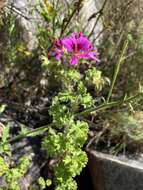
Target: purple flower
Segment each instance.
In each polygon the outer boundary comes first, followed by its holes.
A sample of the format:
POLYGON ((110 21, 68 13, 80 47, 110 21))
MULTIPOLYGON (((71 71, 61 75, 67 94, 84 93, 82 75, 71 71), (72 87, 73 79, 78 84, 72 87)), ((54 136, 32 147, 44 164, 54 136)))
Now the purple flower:
POLYGON ((98 62, 99 62, 98 56, 98 52, 97 51, 93 51, 93 46, 91 42, 81 33, 80 34, 76 33, 72 33, 71 36, 64 38, 60 40, 56 41, 55 45, 55 49, 57 61, 58 59, 59 61, 64 54, 64 53, 68 53, 71 57, 70 58, 70 64, 74 65, 77 64, 80 59, 85 59, 94 60, 98 62))
POLYGON ((62 40, 56 40, 54 44, 53 48, 55 55, 56 59, 59 61, 62 57, 64 53, 62 42, 62 40))

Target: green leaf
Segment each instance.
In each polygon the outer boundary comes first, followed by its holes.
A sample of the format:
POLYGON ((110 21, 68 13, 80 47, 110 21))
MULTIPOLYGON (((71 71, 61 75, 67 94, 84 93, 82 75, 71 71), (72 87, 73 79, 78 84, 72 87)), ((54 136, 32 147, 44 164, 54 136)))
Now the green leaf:
POLYGON ((52 180, 48 179, 46 180, 46 184, 48 187, 52 185, 52 180))
POLYGON ((9 137, 9 134, 10 128, 9 124, 3 128, 2 142, 5 143, 6 143, 9 137))
POLYGON ((2 104, 0 107, 0 114, 4 112, 7 106, 8 105, 2 104))
POLYGON ((38 180, 39 186, 40 184, 41 189, 45 189, 46 187, 46 183, 43 177, 40 177, 38 180))
POLYGON ((8 171, 9 167, 6 163, 4 159, 4 157, 3 159, 0 155, 0 176, 4 175, 4 174, 8 171))

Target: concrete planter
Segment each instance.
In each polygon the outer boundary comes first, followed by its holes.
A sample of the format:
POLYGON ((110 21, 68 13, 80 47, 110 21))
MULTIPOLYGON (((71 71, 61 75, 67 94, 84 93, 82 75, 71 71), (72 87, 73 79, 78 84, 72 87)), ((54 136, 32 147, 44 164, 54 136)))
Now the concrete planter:
POLYGON ((117 157, 91 150, 91 151, 86 152, 88 153, 89 161, 89 168, 91 175, 92 181, 94 186, 94 190, 143 190, 143 161, 141 161, 131 160, 126 158, 122 159, 117 157))

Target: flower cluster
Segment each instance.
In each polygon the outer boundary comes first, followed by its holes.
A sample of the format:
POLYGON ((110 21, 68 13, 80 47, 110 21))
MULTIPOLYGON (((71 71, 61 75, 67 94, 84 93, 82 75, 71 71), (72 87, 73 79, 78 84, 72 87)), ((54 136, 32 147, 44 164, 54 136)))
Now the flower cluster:
POLYGON ((98 62, 99 62, 98 56, 98 52, 93 50, 93 46, 91 42, 82 34, 84 33, 72 33, 71 36, 61 39, 55 41, 54 45, 54 49, 55 55, 57 60, 61 60, 61 59, 63 55, 68 53, 68 54, 70 57, 70 64, 74 65, 77 64, 80 59, 83 59, 94 60, 98 62))

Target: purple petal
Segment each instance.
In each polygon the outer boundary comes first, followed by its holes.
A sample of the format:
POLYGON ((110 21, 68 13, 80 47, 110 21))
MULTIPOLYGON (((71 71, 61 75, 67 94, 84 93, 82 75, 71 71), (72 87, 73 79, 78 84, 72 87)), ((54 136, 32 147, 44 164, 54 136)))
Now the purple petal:
POLYGON ((78 33, 74 32, 71 34, 71 38, 78 39, 79 35, 78 33))
POLYGON ((76 33, 72 33, 70 37, 62 39, 62 43, 63 45, 68 51, 69 52, 85 51, 91 51, 93 48, 92 44, 81 32, 80 34, 76 33))
POLYGON ((59 61, 63 55, 64 53, 62 45, 62 41, 59 39, 58 41, 57 39, 54 43, 53 48, 54 49, 53 53, 54 53, 57 60, 59 61))
POLYGON ((73 43, 72 39, 68 38, 64 38, 63 40, 62 38, 62 43, 65 49, 67 49, 68 52, 73 52, 73 43))
POLYGON ((78 58, 76 56, 72 56, 74 57, 71 57, 70 62, 71 65, 76 65, 78 62, 78 58))
POLYGON ((62 54, 57 54, 56 57, 57 60, 60 61, 62 57, 62 54))
POLYGON ((54 46, 55 48, 59 48, 62 47, 62 42, 59 38, 59 40, 57 40, 54 42, 54 46))
POLYGON ((86 53, 82 53, 78 56, 81 58, 85 59, 96 60, 97 62, 101 62, 100 61, 98 57, 98 52, 84 52, 86 53))
POLYGON ((66 38, 63 39, 62 42, 64 46, 68 51, 69 52, 77 52, 78 48, 77 50, 78 36, 80 36, 76 33, 72 33, 70 37, 66 38))
POLYGON ((78 56, 81 58, 85 59, 89 59, 90 58, 88 54, 89 53, 82 53, 78 56))
POLYGON ((58 61, 62 58, 63 54, 64 56, 64 51, 62 49, 60 50, 61 49, 57 49, 55 50, 56 58, 58 61))
POLYGON ((93 48, 92 43, 81 33, 79 38, 77 42, 79 51, 91 51, 93 48))
POLYGON ((92 52, 90 52, 88 53, 89 59, 96 60, 98 62, 100 62, 99 57, 99 53, 96 51, 92 52))

